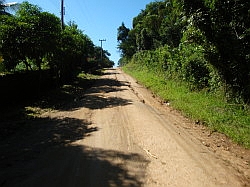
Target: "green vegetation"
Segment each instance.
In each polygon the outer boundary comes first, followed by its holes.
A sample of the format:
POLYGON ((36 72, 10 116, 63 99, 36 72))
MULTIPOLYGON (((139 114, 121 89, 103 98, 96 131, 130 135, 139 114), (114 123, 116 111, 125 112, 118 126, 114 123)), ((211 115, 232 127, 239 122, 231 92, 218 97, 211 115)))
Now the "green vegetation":
MULTIPOLYGON (((0 98, 1 106, 4 107, 16 105, 25 100, 31 100, 35 98, 40 97, 48 91, 59 88, 66 84, 70 84, 79 78, 78 76, 79 72, 97 74, 104 68, 112 67, 115 63, 109 59, 110 53, 100 47, 94 45, 91 39, 81 30, 80 30, 75 22, 70 22, 62 28, 60 19, 53 14, 44 11, 39 6, 31 4, 26 1, 13 7, 12 14, 8 13, 9 7, 6 6, 4 0, 0 0, 0 83, 1 87, 0 98)), ((87 84, 90 81, 83 81, 87 84)))
POLYGON ((201 124, 206 125, 213 131, 217 131, 223 133, 229 137, 234 141, 246 147, 250 148, 250 108, 246 105, 235 104, 226 102, 224 97, 223 92, 218 91, 214 93, 203 91, 190 91, 188 83, 176 81, 170 79, 166 79, 165 74, 160 74, 146 68, 144 69, 133 64, 129 64, 123 68, 126 72, 137 79, 141 83, 151 90, 157 95, 167 102, 169 102, 172 107, 179 110, 186 116, 196 121, 200 121, 201 124))
POLYGON ((250 146, 250 112, 249 108, 250 98, 250 16, 250 2, 243 0, 232 1, 224 0, 163 0, 150 3, 133 19, 133 26, 131 29, 126 27, 124 23, 118 28, 118 47, 121 53, 120 66, 125 66, 126 71, 130 73, 164 99, 171 103, 171 105, 193 119, 201 121, 212 129, 224 133, 229 136, 235 141, 249 148, 250 146))
POLYGON ((119 62, 121 66, 131 61, 136 55, 142 65, 146 63, 148 67, 153 68, 157 67, 158 71, 165 71, 170 77, 184 80, 188 82, 193 89, 202 89, 206 88, 210 90, 223 86, 227 92, 226 94, 237 102, 249 103, 250 99, 250 13, 250 2, 243 0, 232 1, 224 0, 216 0, 212 1, 208 0, 165 0, 149 3, 133 20, 133 28, 129 29, 123 23, 118 29, 117 41, 119 42, 118 47, 121 52, 122 57, 119 62))
POLYGON ((14 15, 6 12, 4 4, 4 1, 0 1, 0 69, 1 73, 11 72, 14 73, 22 71, 29 71, 50 69, 59 81, 63 82, 71 80, 81 70, 88 72, 95 71, 95 70, 113 66, 114 62, 108 59, 110 55, 107 51, 103 51, 103 57, 101 61, 101 48, 94 45, 90 38, 79 29, 76 23, 71 22, 64 26, 64 29, 61 28, 61 22, 59 18, 48 12, 43 12, 41 8, 26 1, 18 5, 14 15))

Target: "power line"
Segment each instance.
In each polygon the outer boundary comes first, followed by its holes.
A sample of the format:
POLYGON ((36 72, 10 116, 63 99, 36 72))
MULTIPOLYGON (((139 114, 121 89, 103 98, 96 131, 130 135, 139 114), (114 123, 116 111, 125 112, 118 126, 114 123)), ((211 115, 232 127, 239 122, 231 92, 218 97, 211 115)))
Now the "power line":
POLYGON ((85 19, 86 22, 84 23, 86 24, 87 21, 87 24, 92 26, 96 24, 97 23, 92 22, 94 21, 92 14, 92 13, 88 8, 88 4, 86 4, 86 1, 83 1, 77 0, 78 4, 79 2, 80 8, 82 11, 80 11, 82 15, 85 19))

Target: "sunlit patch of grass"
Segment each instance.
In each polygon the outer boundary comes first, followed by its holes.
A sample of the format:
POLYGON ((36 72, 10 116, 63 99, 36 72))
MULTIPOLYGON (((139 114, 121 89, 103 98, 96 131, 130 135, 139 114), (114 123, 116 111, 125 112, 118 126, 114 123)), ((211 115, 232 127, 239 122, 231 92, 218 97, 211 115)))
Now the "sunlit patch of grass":
POLYGON ((89 74, 87 73, 82 72, 78 74, 77 78, 82 79, 83 79, 86 80, 84 79, 90 80, 95 79, 99 77, 98 75, 89 74))
POLYGON ((139 69, 135 67, 128 66, 123 68, 125 72, 136 78, 139 82, 151 90, 157 95, 161 97, 164 100, 168 101, 172 107, 182 112, 186 116, 194 120, 198 120, 202 122, 202 124, 207 125, 211 130, 220 132, 226 135, 236 142, 250 149, 250 108, 245 106, 225 102, 224 94, 219 92, 215 93, 211 93, 204 91, 190 91, 187 84, 185 83, 174 80, 167 80, 163 75, 157 74, 147 69, 139 69))

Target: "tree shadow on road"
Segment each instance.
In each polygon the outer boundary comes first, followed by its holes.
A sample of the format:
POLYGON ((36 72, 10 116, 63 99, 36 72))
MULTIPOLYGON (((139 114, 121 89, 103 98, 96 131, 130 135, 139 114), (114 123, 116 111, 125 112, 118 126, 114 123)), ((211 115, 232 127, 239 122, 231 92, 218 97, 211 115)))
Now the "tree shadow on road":
POLYGON ((8 107, 0 108, 1 113, 0 118, 1 121, 15 120, 25 119, 31 112, 37 112, 49 110, 72 111, 84 107, 91 109, 98 109, 114 107, 119 106, 124 106, 132 103, 130 102, 132 101, 117 97, 104 97, 100 95, 105 93, 116 92, 122 91, 127 89, 128 83, 126 82, 121 82, 115 79, 107 78, 100 78, 96 80, 87 81, 89 80, 76 81, 72 84, 62 86, 61 88, 54 89, 47 93, 46 93, 36 100, 32 100, 29 102, 8 107), (33 111, 27 111, 27 106, 35 108, 33 111))
POLYGON ((145 168, 147 165, 147 161, 142 155, 131 153, 129 154, 116 151, 89 147, 77 144, 77 142, 90 136, 100 129, 90 126, 91 122, 86 121, 73 118, 64 117, 51 119, 50 118, 34 119, 18 124, 23 127, 18 131, 10 133, 10 136, 1 137, 0 144, 0 186, 37 186, 35 187, 44 186, 48 187, 50 186, 71 187, 73 186, 80 187, 84 186, 89 187, 128 186, 135 187, 142 186, 143 182, 145 168))
POLYGON ((96 79, 95 83, 90 88, 86 89, 81 88, 81 86, 77 85, 66 85, 59 90, 61 91, 51 94, 47 97, 43 97, 40 101, 34 104, 34 106, 45 109, 48 108, 52 108, 58 110, 66 111, 70 111, 75 110, 81 107, 85 107, 91 109, 98 109, 114 107, 119 106, 124 106, 132 103, 129 100, 117 97, 104 97, 99 94, 103 94, 108 93, 114 92, 114 93, 126 90, 128 85, 126 82, 121 82, 115 79, 105 78, 101 78, 97 80, 96 79))
POLYGON ((10 186, 29 186, 44 187, 42 186, 51 187, 57 186, 64 187, 116 187, 138 187, 143 186, 143 181, 145 177, 145 169, 147 166, 148 162, 145 158, 138 154, 128 154, 117 151, 107 150, 77 145, 79 146, 70 146, 54 150, 44 155, 39 159, 23 168, 22 169, 22 177, 19 177, 10 182, 10 186))
POLYGON ((85 94, 80 97, 77 101, 76 107, 85 107, 91 109, 98 109, 109 108, 119 106, 123 106, 131 104, 133 102, 130 100, 114 96, 108 96, 107 93, 109 93, 114 92, 114 93, 122 91, 127 90, 128 85, 126 82, 122 82, 115 79, 109 79, 103 78, 99 80, 92 87, 85 92, 85 94))
POLYGON ((121 152, 109 150, 96 149, 92 150, 89 148, 85 148, 84 150, 85 157, 88 161, 90 167, 90 171, 88 179, 86 186, 101 186, 105 187, 114 186, 118 187, 125 186, 136 187, 143 186, 143 181, 145 178, 145 173, 148 162, 144 157, 138 154, 133 153, 127 154, 121 152), (120 161, 115 160, 121 160, 120 161))
POLYGON ((50 149, 53 149, 57 147, 63 147, 68 144, 73 142, 84 138, 89 135, 93 132, 98 130, 97 128, 88 126, 92 123, 87 121, 73 118, 64 117, 62 118, 33 118, 24 120, 16 121, 11 121, 1 122, 0 125, 1 130, 0 133, 0 169, 1 167, 0 176, 0 185, 5 182, 4 176, 12 176, 11 172, 15 172, 16 167, 23 167, 27 163, 37 158, 43 153, 50 149))
POLYGON ((110 108, 118 106, 124 106, 132 103, 132 101, 130 100, 125 99, 117 97, 106 97, 95 95, 87 95, 87 96, 80 101, 79 100, 78 106, 87 108, 92 109, 97 109, 110 108))
MULTIPOLYGON (((11 186, 43 186, 78 187, 87 186, 91 187, 100 186, 104 187, 113 186, 129 186, 133 187, 142 186, 143 182, 145 168, 147 164, 147 160, 138 154, 129 154, 111 150, 106 150, 77 145, 76 142, 88 137, 100 129, 93 126, 91 121, 68 117, 49 118, 36 116, 36 111, 32 110, 30 111, 26 109, 18 110, 18 113, 14 113, 2 118, 0 125, 0 187, 11 186)), ((67 85, 60 89, 53 92, 47 98, 46 96, 32 105, 33 109, 37 108, 42 109, 55 109, 61 111, 67 111, 76 110, 80 107, 84 107, 92 109, 107 108, 128 105, 132 101, 116 97, 111 97, 103 96, 102 93, 118 92, 127 89, 125 83, 112 79, 102 79, 97 81, 92 88, 87 90, 78 85, 67 85)))

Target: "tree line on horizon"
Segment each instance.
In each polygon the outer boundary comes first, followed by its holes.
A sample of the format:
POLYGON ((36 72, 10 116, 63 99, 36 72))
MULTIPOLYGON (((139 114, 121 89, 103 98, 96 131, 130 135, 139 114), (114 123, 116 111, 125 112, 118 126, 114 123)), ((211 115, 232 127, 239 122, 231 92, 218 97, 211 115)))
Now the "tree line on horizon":
POLYGON ((243 102, 249 104, 250 100, 250 2, 243 0, 162 0, 149 3, 133 20, 132 28, 127 28, 123 22, 119 27, 117 35, 118 47, 121 53, 120 65, 133 64, 140 68, 144 67, 159 73, 163 73, 166 78, 179 80, 187 82, 192 90, 203 90, 212 91, 223 88, 229 100, 233 98, 236 102, 243 102))
POLYGON ((3 0, 0 0, 0 73, 26 71, 49 69, 53 70, 60 77, 66 78, 70 77, 80 70, 87 71, 100 68, 111 67, 115 64, 109 59, 110 53, 103 49, 103 55, 101 60, 101 47, 95 46, 90 38, 80 30, 75 22, 70 22, 64 26, 64 29, 61 28, 61 20, 53 14, 43 11, 39 6, 31 4, 27 1, 17 5, 14 15, 5 11, 6 7, 3 0))

